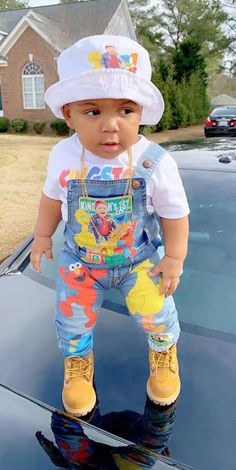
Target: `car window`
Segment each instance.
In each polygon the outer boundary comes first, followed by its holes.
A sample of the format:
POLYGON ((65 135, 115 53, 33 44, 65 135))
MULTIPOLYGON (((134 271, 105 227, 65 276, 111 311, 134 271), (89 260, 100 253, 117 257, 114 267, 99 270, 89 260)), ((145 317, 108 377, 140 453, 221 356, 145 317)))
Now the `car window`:
MULTIPOLYGON (((190 207, 190 235, 189 250, 183 273, 181 277, 181 282, 175 294, 175 298, 180 320, 190 324, 228 333, 236 333, 236 317, 235 313, 236 291, 236 174, 227 172, 188 170, 183 170, 182 175, 190 207)), ((63 243, 63 227, 61 223, 54 236, 54 263, 48 263, 45 258, 42 260, 43 274, 37 274, 37 279, 54 287, 60 249, 63 243)), ((107 295, 108 306, 122 312, 125 307, 124 301, 117 291, 109 291, 107 295)), ((33 273, 30 265, 26 268, 25 273, 33 273)))
POLYGON ((211 112, 211 116, 223 114, 225 115, 229 115, 236 114, 236 108, 232 107, 226 108, 221 107, 223 108, 216 108, 211 112))

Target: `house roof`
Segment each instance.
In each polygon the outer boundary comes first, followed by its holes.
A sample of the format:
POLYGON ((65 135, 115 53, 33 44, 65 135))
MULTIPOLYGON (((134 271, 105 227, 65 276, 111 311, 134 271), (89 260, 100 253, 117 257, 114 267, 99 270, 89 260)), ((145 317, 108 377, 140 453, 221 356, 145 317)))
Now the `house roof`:
POLYGON ((219 105, 236 104, 236 98, 233 97, 227 94, 223 93, 215 97, 211 100, 211 104, 214 105, 219 105))
POLYGON ((0 49, 2 49, 10 36, 17 28, 18 24, 23 24, 24 20, 46 38, 47 38, 51 44, 55 45, 56 49, 61 50, 69 46, 81 38, 86 36, 105 33, 104 32, 116 11, 123 2, 123 0, 90 0, 79 2, 20 9, 3 11, 0 11, 0 30, 8 34, 0 39, 0 49))

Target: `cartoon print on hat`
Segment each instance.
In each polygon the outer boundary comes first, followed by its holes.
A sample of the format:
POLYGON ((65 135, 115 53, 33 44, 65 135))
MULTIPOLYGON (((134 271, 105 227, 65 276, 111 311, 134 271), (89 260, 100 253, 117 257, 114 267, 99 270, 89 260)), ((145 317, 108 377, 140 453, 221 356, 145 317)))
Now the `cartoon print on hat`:
POLYGON ((129 54, 127 53, 119 54, 116 47, 113 45, 104 45, 104 52, 96 51, 92 51, 88 56, 88 60, 93 63, 94 70, 103 69, 116 69, 118 68, 125 69, 133 73, 137 73, 137 65, 138 53, 133 53, 129 54))

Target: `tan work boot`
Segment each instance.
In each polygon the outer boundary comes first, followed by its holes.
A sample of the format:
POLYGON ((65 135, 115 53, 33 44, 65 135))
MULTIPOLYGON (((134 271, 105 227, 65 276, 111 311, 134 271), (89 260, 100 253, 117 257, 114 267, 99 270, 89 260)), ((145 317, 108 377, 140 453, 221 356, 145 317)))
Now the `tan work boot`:
POLYGON ((88 357, 72 356, 64 359, 64 385, 62 395, 63 404, 66 411, 76 416, 83 416, 92 410, 96 402, 96 394, 93 385, 94 361, 93 352, 88 357))
POLYGON ((150 348, 149 350, 150 375, 147 384, 147 393, 150 399, 155 403, 161 405, 170 405, 176 400, 180 392, 180 382, 176 343, 172 347, 165 351, 161 352, 156 351, 150 348))

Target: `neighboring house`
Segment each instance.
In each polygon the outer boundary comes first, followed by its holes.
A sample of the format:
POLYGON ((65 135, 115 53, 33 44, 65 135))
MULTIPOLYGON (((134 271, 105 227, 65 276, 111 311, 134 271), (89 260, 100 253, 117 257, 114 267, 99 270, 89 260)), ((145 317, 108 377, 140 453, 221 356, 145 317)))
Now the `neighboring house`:
POLYGON ((211 105, 214 106, 221 106, 236 105, 236 99, 231 96, 230 96, 226 94, 220 94, 220 95, 216 97, 211 100, 211 105))
POLYGON ((56 59, 61 51, 83 37, 96 34, 119 34, 135 39, 136 38, 126 0, 89 0, 80 2, 4 11, 0 11, 0 114, 12 119, 17 117, 21 117, 31 121, 39 119, 50 121, 53 116, 50 110, 45 104, 43 99, 45 90, 58 79, 56 67, 56 59))

